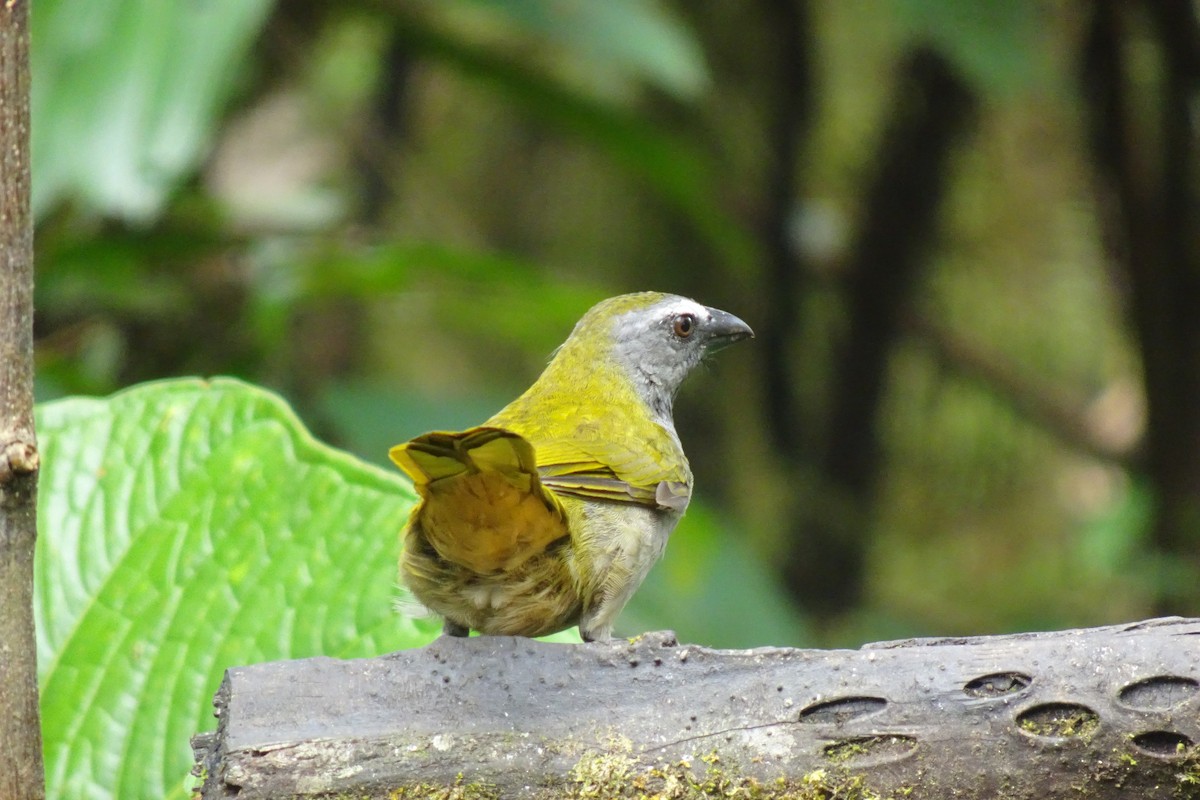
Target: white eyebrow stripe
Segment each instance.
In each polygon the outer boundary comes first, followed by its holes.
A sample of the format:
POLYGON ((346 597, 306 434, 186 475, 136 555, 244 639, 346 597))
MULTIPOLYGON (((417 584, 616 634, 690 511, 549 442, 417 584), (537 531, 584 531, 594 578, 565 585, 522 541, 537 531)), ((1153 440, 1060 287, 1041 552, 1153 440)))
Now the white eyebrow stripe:
POLYGON ((706 307, 692 300, 682 298, 668 307, 667 310, 671 316, 686 313, 690 313, 701 319, 711 319, 711 314, 706 307))

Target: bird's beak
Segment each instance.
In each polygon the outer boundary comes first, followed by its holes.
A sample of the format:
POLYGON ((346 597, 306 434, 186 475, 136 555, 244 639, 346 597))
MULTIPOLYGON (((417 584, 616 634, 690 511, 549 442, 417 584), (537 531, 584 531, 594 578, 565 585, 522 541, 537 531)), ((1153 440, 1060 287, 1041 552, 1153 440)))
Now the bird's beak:
POLYGON ((710 307, 706 307, 713 318, 708 326, 709 339, 707 343, 707 351, 712 352, 736 342, 747 338, 751 338, 755 335, 749 325, 739 318, 727 312, 710 307))

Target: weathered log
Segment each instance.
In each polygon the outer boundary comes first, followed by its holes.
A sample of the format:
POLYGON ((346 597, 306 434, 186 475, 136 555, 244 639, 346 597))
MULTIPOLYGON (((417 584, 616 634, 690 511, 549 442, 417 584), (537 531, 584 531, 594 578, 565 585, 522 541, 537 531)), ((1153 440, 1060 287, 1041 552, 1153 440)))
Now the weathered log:
POLYGON ((1171 618, 1101 628, 1001 636, 878 643, 855 650, 822 651, 770 648, 731 652, 678 644, 669 632, 601 644, 563 645, 509 637, 442 638, 424 648, 363 660, 308 659, 230 669, 215 699, 219 729, 193 739, 203 798, 609 797, 989 798, 1199 798, 1200 778, 1200 620, 1171 618))

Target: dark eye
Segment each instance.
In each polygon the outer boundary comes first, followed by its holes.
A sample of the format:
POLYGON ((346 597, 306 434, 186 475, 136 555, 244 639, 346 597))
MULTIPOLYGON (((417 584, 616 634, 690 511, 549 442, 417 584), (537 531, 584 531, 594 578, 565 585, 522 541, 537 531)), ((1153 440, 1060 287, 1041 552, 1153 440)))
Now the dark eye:
POLYGON ((694 331, 696 324, 696 319, 694 315, 685 313, 675 317, 673 325, 673 331, 676 336, 680 338, 688 338, 694 331))

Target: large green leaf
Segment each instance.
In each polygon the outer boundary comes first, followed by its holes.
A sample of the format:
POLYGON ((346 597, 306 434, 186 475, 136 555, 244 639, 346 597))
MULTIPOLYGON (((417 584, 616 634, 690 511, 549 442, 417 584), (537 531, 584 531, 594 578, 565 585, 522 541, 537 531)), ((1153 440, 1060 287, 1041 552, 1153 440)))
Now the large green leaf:
POLYGON ((187 796, 190 734, 213 727, 210 702, 225 667, 251 662, 322 654, 345 657, 368 656, 429 641, 433 627, 405 620, 392 611, 399 532, 413 498, 405 481, 312 440, 279 397, 232 380, 178 380, 145 385, 105 399, 67 399, 40 408, 39 431, 44 459, 39 508, 41 529, 36 566, 36 599, 47 776, 50 798, 181 798, 187 796))
POLYGON ((68 197, 95 211, 141 221, 153 217, 182 176, 203 157, 217 116, 233 89, 238 70, 272 5, 271 0, 204 0, 200 2, 161 2, 157 0, 37 0, 32 14, 32 75, 34 210, 38 216, 68 197))

